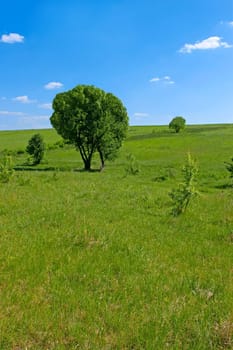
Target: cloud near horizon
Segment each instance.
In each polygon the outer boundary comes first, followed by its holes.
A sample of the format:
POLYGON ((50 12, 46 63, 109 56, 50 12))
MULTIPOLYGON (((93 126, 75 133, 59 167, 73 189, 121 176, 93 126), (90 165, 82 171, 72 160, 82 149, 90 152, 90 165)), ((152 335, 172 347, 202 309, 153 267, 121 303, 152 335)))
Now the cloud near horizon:
POLYGON ((18 43, 23 43, 24 41, 24 36, 21 35, 17 33, 11 33, 7 34, 3 34, 1 37, 0 42, 5 43, 11 44, 18 43))
POLYGON ((51 127, 50 120, 50 116, 46 115, 29 115, 25 116, 18 118, 17 123, 18 121, 18 125, 22 126, 27 129, 40 129, 49 128, 51 127))
POLYGON ((63 85, 61 82, 50 82, 45 85, 44 86, 45 89, 50 90, 61 88, 63 85))
POLYGON ((134 112, 134 117, 139 118, 149 117, 149 114, 148 113, 136 112, 135 114, 134 112))
POLYGON ((210 37, 201 41, 198 41, 193 44, 186 44, 178 51, 181 53, 191 53, 192 51, 199 50, 205 50, 221 48, 230 48, 233 46, 226 42, 222 41, 222 38, 217 36, 213 36, 211 37, 210 37))
POLYGON ((20 112, 16 112, 4 110, 2 111, 0 111, 0 115, 7 116, 21 116, 21 117, 26 115, 26 113, 20 112))
POLYGON ((9 116, 20 117, 20 120, 26 121, 39 120, 49 120, 50 118, 50 116, 48 115, 31 115, 31 116, 27 113, 22 112, 18 112, 3 110, 1 111, 0 109, 0 116, 9 116))
POLYGON ((21 118, 19 118, 23 121, 27 121, 25 122, 31 121, 46 120, 47 122, 50 118, 50 116, 46 115, 35 115, 33 116, 24 116, 21 118))

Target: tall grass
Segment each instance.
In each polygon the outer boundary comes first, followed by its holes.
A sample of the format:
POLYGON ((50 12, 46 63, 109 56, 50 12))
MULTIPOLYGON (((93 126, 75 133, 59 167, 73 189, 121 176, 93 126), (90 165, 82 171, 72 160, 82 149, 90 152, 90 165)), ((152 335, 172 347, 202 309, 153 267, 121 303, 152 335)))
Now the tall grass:
MULTIPOLYGON (((104 172, 87 173, 71 169, 81 169, 82 165, 79 155, 72 148, 56 149, 46 152, 47 163, 38 166, 42 171, 18 171, 8 184, 0 184, 0 349, 195 349, 230 349, 233 345, 233 297, 232 268, 233 196, 224 162, 232 158, 233 142, 231 126, 211 127, 189 127, 180 135, 173 135, 163 128, 149 127, 133 127, 117 161, 108 164, 104 172), (192 202, 184 214, 175 218, 170 215, 170 201, 168 193, 180 180, 180 171, 188 150, 199 160, 199 182, 201 195, 192 202), (132 152, 139 161, 141 170, 136 176, 125 176, 126 155, 132 152)), ((22 169, 25 155, 15 156, 16 165, 22 169)), ((1 138, 0 148, 10 148, 4 143, 1 138)), ((94 163, 98 168, 98 159, 94 163)), ((15 149, 21 146, 18 142, 15 149)))

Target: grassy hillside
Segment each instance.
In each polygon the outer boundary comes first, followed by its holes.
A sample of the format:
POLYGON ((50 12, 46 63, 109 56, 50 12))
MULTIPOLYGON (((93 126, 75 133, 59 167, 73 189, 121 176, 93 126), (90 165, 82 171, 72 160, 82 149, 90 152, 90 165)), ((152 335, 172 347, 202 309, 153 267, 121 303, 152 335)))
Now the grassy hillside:
MULTIPOLYGON (((82 164, 79 154, 69 145, 62 148, 52 146, 60 139, 53 130, 39 130, 50 148, 46 153, 45 161, 36 168, 43 171, 33 171, 25 163, 28 155, 22 153, 34 131, 0 132, 0 152, 5 149, 12 151, 15 165, 18 169, 9 183, 0 185, 0 349, 171 349, 231 349, 233 345, 233 214, 233 190, 224 163, 233 157, 233 125, 205 125, 199 126, 190 126, 179 135, 172 133, 165 127, 131 127, 118 159, 112 163, 108 163, 104 172, 81 172, 82 164), (181 169, 188 151, 197 159, 199 169, 198 184, 199 196, 193 200, 185 213, 178 217, 171 216, 171 205, 168 193, 181 181, 181 169), (131 152, 139 162, 141 170, 137 176, 126 175, 127 156, 131 152)), ((100 161, 96 157, 92 167, 97 169, 100 161)))

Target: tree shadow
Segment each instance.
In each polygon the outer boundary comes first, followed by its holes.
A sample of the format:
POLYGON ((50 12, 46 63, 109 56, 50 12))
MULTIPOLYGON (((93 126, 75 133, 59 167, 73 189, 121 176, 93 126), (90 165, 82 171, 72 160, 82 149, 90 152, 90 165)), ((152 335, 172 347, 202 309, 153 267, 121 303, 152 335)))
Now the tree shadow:
POLYGON ((230 183, 226 184, 227 183, 223 184, 222 184, 214 186, 214 188, 221 189, 233 189, 233 184, 228 184, 230 183))
POLYGON ((69 169, 74 172, 85 173, 99 173, 102 171, 99 169, 91 169, 89 170, 81 169, 75 168, 77 169, 69 169))
POLYGON ((16 166, 15 165, 14 170, 18 172, 22 171, 31 172, 70 172, 89 173, 95 173, 100 172, 100 169, 92 169, 88 170, 88 171, 84 169, 63 167, 51 167, 37 168, 34 166, 16 166))

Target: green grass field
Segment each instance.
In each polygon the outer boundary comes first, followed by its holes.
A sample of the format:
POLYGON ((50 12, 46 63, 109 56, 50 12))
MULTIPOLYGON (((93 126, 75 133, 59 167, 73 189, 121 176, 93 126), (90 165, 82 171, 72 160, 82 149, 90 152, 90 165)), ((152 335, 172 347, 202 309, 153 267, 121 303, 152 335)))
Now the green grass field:
MULTIPOLYGON (((51 349, 129 350, 192 349, 233 349, 233 187, 224 163, 233 157, 233 125, 201 125, 189 126, 180 134, 171 133, 166 126, 131 127, 117 161, 107 163, 104 172, 83 172, 80 156, 71 146, 49 148, 41 165, 33 168, 26 165, 27 155, 22 153, 35 130, 0 132, 0 152, 12 151, 16 171, 9 183, 0 183, 0 349, 28 350, 51 349), (200 193, 190 204, 185 213, 177 217, 171 215, 171 202, 168 194, 182 179, 181 169, 189 151, 198 162, 199 174, 196 186, 200 193), (136 175, 126 175, 127 156, 131 152, 139 162, 141 171, 136 175)), ((52 145, 61 139, 53 130, 39 130, 47 144, 52 145)), ((92 168, 99 169, 99 160, 95 157, 92 168)))

